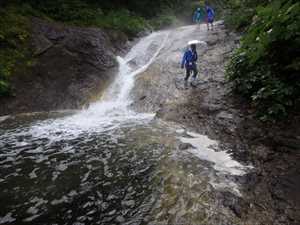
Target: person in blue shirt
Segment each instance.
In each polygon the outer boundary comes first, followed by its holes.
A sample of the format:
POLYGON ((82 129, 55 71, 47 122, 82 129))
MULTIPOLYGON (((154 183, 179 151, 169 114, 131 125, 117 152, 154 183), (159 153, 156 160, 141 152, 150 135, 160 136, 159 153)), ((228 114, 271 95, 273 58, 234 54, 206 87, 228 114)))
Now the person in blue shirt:
POLYGON ((209 30, 209 25, 210 23, 212 30, 213 28, 213 24, 215 16, 215 12, 214 11, 210 6, 206 4, 205 6, 206 16, 207 29, 209 30))
POLYGON ((185 87, 191 74, 192 72, 193 74, 193 80, 195 80, 197 76, 198 73, 197 66, 198 55, 196 49, 196 45, 194 44, 192 44, 185 52, 182 59, 181 66, 182 70, 184 67, 186 70, 185 83, 185 87))
POLYGON ((196 24, 200 24, 202 17, 201 8, 197 8, 197 9, 194 14, 193 17, 193 22, 198 23, 196 24))

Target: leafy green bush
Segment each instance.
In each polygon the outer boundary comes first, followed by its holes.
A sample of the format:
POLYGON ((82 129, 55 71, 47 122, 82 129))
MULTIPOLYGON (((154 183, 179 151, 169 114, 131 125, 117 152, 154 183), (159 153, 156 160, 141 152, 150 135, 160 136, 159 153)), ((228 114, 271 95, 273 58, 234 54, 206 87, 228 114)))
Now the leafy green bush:
POLYGON ((252 21, 252 19, 255 14, 255 10, 251 9, 246 10, 240 9, 238 9, 235 13, 229 16, 225 17, 226 21, 225 20, 226 24, 230 26, 230 28, 237 30, 241 30, 250 25, 252 21))
MULTIPOLYGON (((225 23, 232 29, 242 31, 248 27, 252 23, 252 19, 256 12, 255 8, 259 5, 264 6, 267 2, 268 4, 268 0, 227 0, 225 5, 224 1, 217 1, 215 0, 215 2, 220 2, 224 4, 222 4, 223 10, 221 10, 225 12, 225 23)), ((220 3, 215 4, 220 5, 220 3)))
POLYGON ((286 116, 296 105, 300 97, 300 79, 299 75, 300 63, 299 51, 300 41, 300 33, 299 29, 300 25, 300 3, 295 1, 278 0, 271 3, 266 6, 257 8, 257 13, 251 25, 248 29, 248 33, 244 36, 241 42, 241 46, 236 52, 227 68, 227 76, 234 84, 236 91, 249 99, 258 110, 258 114, 262 120, 274 120, 286 116))

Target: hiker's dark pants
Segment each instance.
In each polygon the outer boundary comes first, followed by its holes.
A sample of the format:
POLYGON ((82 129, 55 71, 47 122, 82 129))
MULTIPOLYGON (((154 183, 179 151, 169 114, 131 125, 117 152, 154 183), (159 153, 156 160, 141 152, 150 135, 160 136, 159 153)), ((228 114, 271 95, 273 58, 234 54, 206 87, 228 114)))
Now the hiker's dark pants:
POLYGON ((196 64, 192 66, 187 66, 186 69, 186 76, 184 80, 187 81, 188 81, 189 78, 192 72, 193 72, 193 78, 196 78, 198 73, 197 66, 196 64))

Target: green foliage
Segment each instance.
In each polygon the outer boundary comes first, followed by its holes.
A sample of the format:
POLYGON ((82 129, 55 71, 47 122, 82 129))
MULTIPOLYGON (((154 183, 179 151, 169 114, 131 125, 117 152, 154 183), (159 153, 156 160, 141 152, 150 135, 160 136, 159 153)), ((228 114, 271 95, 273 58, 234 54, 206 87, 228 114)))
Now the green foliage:
POLYGON ((176 16, 169 14, 163 14, 151 20, 150 23, 153 28, 156 29, 167 27, 173 25, 177 20, 176 16))
MULTIPOLYGON (((94 26, 120 30, 131 36, 149 28, 150 22, 156 28, 167 26, 173 23, 175 16, 173 16, 174 12, 182 14, 182 9, 190 6, 193 0, 182 1, 178 0, 142 0, 138 1, 134 0, 112 0, 108 1, 90 0, 17 0, 12 0, 4 5, 8 6, 11 5, 19 11, 23 16, 33 16, 40 17, 75 25, 84 26, 94 26)), ((193 12, 189 12, 190 15, 193 12)))
POLYGON ((10 76, 15 70, 17 64, 21 64, 26 61, 28 56, 27 42, 29 35, 29 31, 28 22, 27 18, 19 14, 19 12, 14 8, 7 8, 5 9, 0 9, 0 15, 1 13, 0 22, 0 96, 9 94, 10 89, 9 80, 10 76))
MULTIPOLYGON (((11 0, 20 8, 26 8, 25 13, 35 16, 47 18, 71 24, 83 26, 98 26, 113 29, 117 29, 125 32, 130 35, 133 35, 149 27, 148 20, 157 28, 169 25, 174 21, 174 12, 181 15, 184 9, 188 8, 194 0, 188 0, 184 1, 178 0, 142 0, 138 1, 134 0, 112 0, 108 1, 92 0, 21 0, 11 0)), ((188 13, 190 18, 192 11, 188 13)))
POLYGON ((300 63, 299 51, 300 41, 300 2, 279 0, 266 5, 257 7, 256 14, 251 25, 248 29, 248 33, 244 36, 241 42, 241 46, 236 52, 232 58, 227 70, 227 77, 234 83, 236 91, 249 99, 258 110, 258 114, 262 120, 272 120, 284 117, 294 108, 299 101, 300 97, 300 79, 299 75, 300 63))
POLYGON ((241 30, 246 27, 250 25, 252 19, 255 14, 255 11, 251 9, 246 10, 240 9, 238 9, 238 11, 231 15, 226 17, 226 24, 230 25, 231 28, 237 30, 241 30))
POLYGON ((118 8, 125 8, 132 12, 133 12, 138 15, 147 19, 151 19, 163 13, 167 10, 170 9, 173 11, 180 9, 181 9, 186 6, 186 4, 191 2, 194 0, 184 0, 186 1, 178 0, 138 0, 140 1, 134 0, 125 0, 127 1, 121 0, 100 1, 98 0, 84 0, 87 2, 94 3, 99 5, 104 9, 112 10, 116 10, 118 8))
MULTIPOLYGON (((85 3, 79 0, 67 1, 60 0, 56 0, 54 1, 43 1, 45 2, 39 4, 37 8, 39 10, 44 13, 51 18, 56 20, 65 22, 76 21, 83 21, 87 23, 91 22, 92 21, 96 18, 98 11, 95 9, 91 8, 85 3)), ((101 14, 101 10, 99 13, 101 14)))
MULTIPOLYGON (((249 26, 252 22, 252 18, 256 13, 255 7, 259 5, 264 5, 269 1, 267 0, 230 0, 226 1, 226 7, 222 11, 226 12, 225 17, 225 21, 228 26, 233 29, 238 30, 243 30, 249 26)), ((224 7, 224 3, 221 5, 224 7)))
POLYGON ((131 36, 133 36, 139 32, 145 30, 148 26, 148 25, 145 19, 141 17, 134 15, 132 15, 129 11, 124 9, 121 9, 117 11, 112 11, 108 12, 105 16, 100 17, 96 20, 96 24, 101 27, 112 29, 120 30, 131 36))
MULTIPOLYGON (((47 0, 43 1, 33 0, 23 0, 25 1, 15 0, 19 6, 17 8, 21 11, 23 15, 30 16, 35 16, 57 21, 63 22, 71 25, 86 26, 104 27, 104 28, 120 30, 130 35, 135 35, 139 32, 145 29, 147 26, 146 20, 139 16, 123 8, 119 8, 111 9, 107 8, 104 10, 101 8, 103 4, 101 2, 84 0, 47 0)), ((12 5, 16 8, 16 3, 12 5)))

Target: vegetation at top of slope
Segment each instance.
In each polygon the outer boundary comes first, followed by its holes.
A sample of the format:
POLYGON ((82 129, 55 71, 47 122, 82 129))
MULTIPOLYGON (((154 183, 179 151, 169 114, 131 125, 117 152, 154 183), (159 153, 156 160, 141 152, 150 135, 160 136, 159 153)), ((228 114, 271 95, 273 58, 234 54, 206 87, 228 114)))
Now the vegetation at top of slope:
POLYGON ((0 8, 0 15, 1 13, 0 22, 0 96, 9 95, 10 91, 9 79, 10 75, 16 71, 16 67, 20 65, 31 65, 30 56, 30 52, 27 44, 29 36, 29 22, 27 17, 20 15, 18 11, 13 8, 7 7, 9 8, 0 8))
POLYGON ((102 10, 99 4, 92 4, 84 0, 46 0, 42 1, 34 0, 14 0, 7 4, 11 7, 15 8, 25 16, 33 16, 61 22, 72 25, 85 26, 92 26, 113 29, 119 30, 124 32, 131 36, 147 28, 147 24, 145 19, 131 12, 125 8, 117 8, 114 10, 102 10))
POLYGON ((169 25, 174 18, 173 14, 182 14, 182 9, 189 7, 193 1, 191 0, 182 1, 176 0, 142 0, 138 1, 134 0, 112 0, 108 1, 94 0, 25 0, 13 0, 6 4, 12 4, 26 10, 22 10, 29 15, 37 16, 80 26, 94 26, 120 30, 131 36, 136 34, 142 30, 149 29, 152 21, 157 22, 154 26, 160 25, 162 26, 169 25))
POLYGON ((234 54, 227 68, 227 75, 229 80, 233 81, 235 90, 250 101, 257 110, 260 119, 269 121, 270 120, 274 121, 284 117, 299 106, 300 100, 300 79, 299 75, 300 63, 299 51, 300 41, 300 2, 289 0, 276 0, 264 5, 260 5, 254 8, 255 12, 250 24, 247 28, 244 36, 241 41, 241 46, 234 54))

